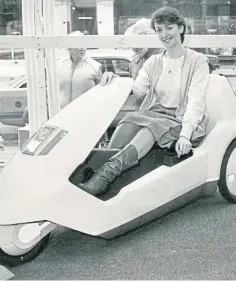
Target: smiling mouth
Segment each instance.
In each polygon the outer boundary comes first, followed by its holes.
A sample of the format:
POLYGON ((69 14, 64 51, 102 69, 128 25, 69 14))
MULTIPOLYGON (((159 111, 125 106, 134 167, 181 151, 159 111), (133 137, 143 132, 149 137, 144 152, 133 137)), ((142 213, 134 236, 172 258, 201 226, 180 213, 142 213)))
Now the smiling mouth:
POLYGON ((166 43, 170 41, 172 38, 168 38, 168 39, 163 40, 163 42, 167 42, 166 43))

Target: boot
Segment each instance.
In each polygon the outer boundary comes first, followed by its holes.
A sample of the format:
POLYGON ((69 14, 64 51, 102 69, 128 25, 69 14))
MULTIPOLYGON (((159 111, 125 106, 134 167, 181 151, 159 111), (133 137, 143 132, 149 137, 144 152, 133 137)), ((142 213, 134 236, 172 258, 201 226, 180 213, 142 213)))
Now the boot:
POLYGON ((109 184, 112 182, 125 171, 135 166, 139 163, 138 158, 138 154, 136 149, 133 145, 129 145, 110 158, 108 162, 106 163, 99 169, 96 172, 89 180, 84 183, 79 184, 79 187, 90 194, 95 195, 99 195, 103 194, 108 191, 109 184))

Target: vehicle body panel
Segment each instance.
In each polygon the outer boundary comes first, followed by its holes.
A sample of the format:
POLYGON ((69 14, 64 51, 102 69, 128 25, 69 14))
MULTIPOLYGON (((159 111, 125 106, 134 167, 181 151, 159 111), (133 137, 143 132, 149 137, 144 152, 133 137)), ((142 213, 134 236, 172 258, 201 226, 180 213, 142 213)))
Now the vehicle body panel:
POLYGON ((7 221, 11 221, 21 212, 15 213, 16 207, 20 202, 24 202, 24 208, 35 205, 45 197, 56 192, 67 184, 70 174, 76 168, 78 164, 82 163, 102 136, 127 98, 132 88, 133 82, 132 78, 122 78, 126 81, 116 78, 110 85, 104 86, 97 85, 86 93, 73 101, 45 124, 58 127, 69 132, 52 150, 48 155, 42 156, 33 156, 24 154, 18 151, 7 164, 0 174, 0 191, 4 200, 0 207, 1 213, 5 210, 5 215, 8 211, 7 220, 2 220, 3 217, 0 213, 0 224, 5 224, 7 221), (120 89, 123 85, 124 92, 120 93, 115 89, 120 89), (31 200, 36 195, 37 201, 31 200), (94 120, 96 120, 96 126, 94 126, 94 120), (14 169, 14 177, 11 176, 14 169), (12 212, 6 210, 12 208, 12 212), (35 180, 34 186, 31 186, 35 180), (55 165, 55 158, 57 163, 55 165))

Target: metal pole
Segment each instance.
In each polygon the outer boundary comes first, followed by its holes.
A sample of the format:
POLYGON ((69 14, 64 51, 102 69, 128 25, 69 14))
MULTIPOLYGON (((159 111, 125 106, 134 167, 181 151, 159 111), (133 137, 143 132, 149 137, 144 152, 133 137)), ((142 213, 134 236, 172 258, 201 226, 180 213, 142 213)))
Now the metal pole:
MULTIPOLYGON (((48 102, 49 118, 50 118, 56 114, 60 109, 59 90, 59 85, 57 73, 56 49, 45 49, 46 76, 47 78, 47 88, 48 102)), ((49 0, 43 0, 43 6, 44 28, 44 34, 47 35, 55 35, 55 0, 47 1, 49 0)))
MULTIPOLYGON (((25 61, 27 81, 27 98, 29 121, 29 135, 31 135, 35 132, 47 121, 46 92, 45 85, 44 66, 43 50, 41 48, 37 49, 25 49, 25 61)), ((41 9, 40 0, 22 0, 23 35, 35 35, 40 32, 40 27, 41 9)))

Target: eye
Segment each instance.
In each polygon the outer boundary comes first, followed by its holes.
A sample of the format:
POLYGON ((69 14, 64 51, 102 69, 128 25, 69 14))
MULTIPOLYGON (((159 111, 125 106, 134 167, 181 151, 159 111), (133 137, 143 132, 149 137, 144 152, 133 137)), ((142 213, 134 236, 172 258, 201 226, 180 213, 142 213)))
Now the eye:
POLYGON ((159 33, 163 30, 160 29, 156 29, 156 33, 159 33))

